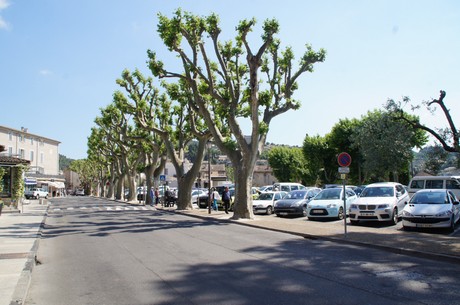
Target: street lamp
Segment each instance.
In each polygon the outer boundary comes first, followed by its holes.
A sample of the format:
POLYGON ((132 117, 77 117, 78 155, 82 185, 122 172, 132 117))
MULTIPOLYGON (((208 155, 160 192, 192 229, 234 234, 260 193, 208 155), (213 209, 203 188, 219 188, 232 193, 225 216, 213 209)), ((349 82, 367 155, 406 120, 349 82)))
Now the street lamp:
POLYGON ((211 165, 210 150, 212 142, 208 140, 207 145, 208 164, 208 214, 211 214, 211 165))

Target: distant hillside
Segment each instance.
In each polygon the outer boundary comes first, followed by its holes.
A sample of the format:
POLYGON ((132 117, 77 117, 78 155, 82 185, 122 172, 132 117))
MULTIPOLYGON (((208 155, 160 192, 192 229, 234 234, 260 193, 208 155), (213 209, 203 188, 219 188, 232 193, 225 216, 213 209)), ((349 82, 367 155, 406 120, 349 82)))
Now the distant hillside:
POLYGON ((66 157, 66 156, 59 154, 59 170, 62 171, 69 167, 70 163, 75 160, 66 157))

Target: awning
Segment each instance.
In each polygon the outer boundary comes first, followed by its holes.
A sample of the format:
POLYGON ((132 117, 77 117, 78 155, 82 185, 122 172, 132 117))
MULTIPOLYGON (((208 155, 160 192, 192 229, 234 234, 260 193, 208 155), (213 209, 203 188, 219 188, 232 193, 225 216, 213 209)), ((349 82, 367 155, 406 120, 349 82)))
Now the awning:
POLYGON ((64 189, 65 187, 65 186, 64 182, 48 181, 44 181, 41 183, 46 184, 48 184, 48 187, 53 187, 59 189, 64 189))
POLYGON ((25 181, 25 185, 35 185, 37 184, 37 180, 33 178, 25 178, 24 181, 25 181))

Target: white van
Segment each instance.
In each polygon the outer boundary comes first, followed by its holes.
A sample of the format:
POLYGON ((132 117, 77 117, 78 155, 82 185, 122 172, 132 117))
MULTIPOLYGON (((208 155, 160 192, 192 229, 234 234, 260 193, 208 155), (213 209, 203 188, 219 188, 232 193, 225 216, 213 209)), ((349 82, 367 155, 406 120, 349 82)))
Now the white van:
POLYGON ((450 190, 460 199, 460 176, 414 176, 408 186, 409 195, 412 197, 418 190, 425 189, 446 189, 450 190))
POLYGON ((289 192, 296 190, 301 190, 306 188, 305 186, 299 183, 283 182, 278 182, 280 183, 275 183, 273 186, 273 190, 275 190, 289 192))

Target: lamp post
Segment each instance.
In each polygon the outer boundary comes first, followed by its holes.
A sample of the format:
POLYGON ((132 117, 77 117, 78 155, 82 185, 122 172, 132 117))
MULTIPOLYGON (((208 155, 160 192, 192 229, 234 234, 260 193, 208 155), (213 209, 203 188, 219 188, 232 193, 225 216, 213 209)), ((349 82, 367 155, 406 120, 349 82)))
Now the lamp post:
POLYGON ((211 146, 211 142, 209 140, 207 143, 208 167, 208 214, 211 214, 211 165, 210 150, 211 146))

